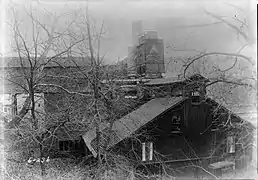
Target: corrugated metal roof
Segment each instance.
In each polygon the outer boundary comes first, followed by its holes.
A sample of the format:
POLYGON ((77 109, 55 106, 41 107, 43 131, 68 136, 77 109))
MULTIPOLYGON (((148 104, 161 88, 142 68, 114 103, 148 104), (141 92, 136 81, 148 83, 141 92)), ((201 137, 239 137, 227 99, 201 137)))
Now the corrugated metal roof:
MULTIPOLYGON (((184 100, 184 98, 180 97, 170 97, 166 98, 159 98, 151 100, 146 103, 140 107, 136 110, 126 115, 120 119, 114 122, 114 123, 112 127, 112 135, 109 142, 108 147, 112 147, 118 143, 131 135, 136 131, 142 127, 144 125, 151 121, 159 115, 163 113, 184 100)), ((91 129, 93 130, 89 131, 83 135, 83 138, 89 149, 90 149, 94 156, 96 156, 97 149, 96 148, 96 134, 95 129, 91 129)), ((102 139, 99 143, 104 145, 105 141, 105 140, 102 139)), ((106 131, 104 130, 106 129, 107 131, 107 125, 106 128, 105 128, 100 131, 102 132, 106 131)), ((104 126, 103 124, 102 127, 104 126)))
MULTIPOLYGON (((93 128, 87 131, 87 132, 82 135, 84 136, 82 136, 84 141, 88 148, 92 153, 94 156, 95 158, 97 155, 97 143, 93 141, 95 140, 96 142, 96 128, 93 128)), ((102 123, 99 128, 102 133, 106 127, 107 128, 109 124, 103 123, 102 123)), ((102 137, 102 141, 104 141, 103 139, 102 137)), ((100 143, 103 144, 105 143, 100 143)))

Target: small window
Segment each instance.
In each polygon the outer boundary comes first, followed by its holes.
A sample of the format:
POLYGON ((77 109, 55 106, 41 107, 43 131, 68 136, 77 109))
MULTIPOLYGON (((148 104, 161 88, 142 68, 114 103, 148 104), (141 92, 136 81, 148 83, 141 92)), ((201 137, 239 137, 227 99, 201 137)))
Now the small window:
POLYGON ((143 64, 140 68, 140 74, 145 74, 146 72, 146 66, 144 65, 143 64))
POLYGON ((76 140, 75 143, 75 149, 80 149, 81 147, 81 145, 80 140, 76 140))
POLYGON ((174 116, 176 115, 172 116, 172 132, 175 133, 182 131, 180 129, 180 116, 174 116))
POLYGON ((80 149, 81 147, 81 145, 80 140, 73 140, 75 141, 69 140, 65 140, 67 141, 59 141, 59 150, 62 151, 75 151, 80 149))
POLYGON ((149 142, 149 160, 152 161, 153 159, 153 142, 149 142))
POLYGON ((65 141, 59 141, 59 149, 60 151, 64 151, 64 144, 63 146, 64 142, 65 141))
POLYGON ((195 92, 191 92, 191 97, 192 95, 191 99, 192 97, 192 103, 195 104, 199 104, 200 102, 200 95, 199 91, 193 91, 195 92))
POLYGON ((180 116, 172 116, 172 122, 173 124, 177 124, 180 123, 180 116))
POLYGON ((200 96, 200 95, 199 91, 195 91, 191 93, 193 97, 194 96, 200 96))
POLYGON ((137 93, 138 93, 136 89, 131 89, 133 90, 130 90, 126 92, 125 93, 125 98, 130 99, 128 98, 135 99, 137 98, 137 93))
POLYGON ((69 148, 68 143, 69 145, 69 141, 64 141, 63 144, 63 149, 64 151, 68 151, 69 150, 68 146, 69 148))
POLYGON ((146 142, 142 143, 142 161, 146 161, 146 143, 144 143, 146 142))
POLYGON ((108 93, 107 91, 107 95, 106 93, 107 97, 109 97, 110 99, 114 99, 117 98, 116 94, 117 93, 113 91, 109 91, 108 93))
POLYGON ((6 113, 11 113, 11 108, 9 107, 4 106, 3 108, 3 112, 6 113))
POLYGON ((142 143, 142 161, 152 161, 153 159, 153 142, 146 142, 142 143))
POLYGON ((199 104, 200 102, 200 97, 198 96, 192 96, 192 103, 195 104, 199 104))
POLYGON ((235 137, 233 136, 228 136, 227 138, 227 142, 226 149, 227 147, 226 152, 229 153, 235 153, 235 137))

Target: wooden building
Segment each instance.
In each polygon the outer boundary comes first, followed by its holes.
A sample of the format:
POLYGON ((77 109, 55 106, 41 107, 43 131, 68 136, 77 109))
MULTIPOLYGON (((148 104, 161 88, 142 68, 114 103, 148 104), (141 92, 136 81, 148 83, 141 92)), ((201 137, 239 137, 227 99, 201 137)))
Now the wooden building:
MULTIPOLYGON (((87 71, 88 75, 91 75, 90 71, 91 66, 88 58, 76 57, 63 58, 59 57, 44 65, 44 61, 37 60, 38 66, 42 66, 39 71, 33 72, 40 80, 35 88, 36 110, 37 111, 36 116, 38 120, 40 116, 40 128, 52 133, 45 133, 44 149, 46 153, 51 154, 51 156, 68 155, 84 155, 91 154, 88 149, 82 138, 82 135, 89 130, 93 116, 89 109, 88 105, 92 102, 92 93, 89 81, 80 71, 87 71), (76 95, 76 93, 86 95, 84 96, 76 95), (37 85, 39 84, 46 84, 43 86, 37 85)), ((17 57, 9 57, 4 59, 4 64, 0 68, 1 72, 5 75, 4 87, 0 93, 9 97, 9 101, 7 105, 3 105, 1 114, 6 122, 7 123, 11 121, 13 117, 16 117, 23 107, 28 96, 28 92, 26 91, 27 83, 24 77, 24 72, 29 73, 32 67, 31 66, 26 58, 22 59, 22 65, 17 57)), ((102 72, 109 73, 117 77, 116 67, 114 66, 103 66, 102 72)), ((30 106, 28 104, 26 118, 30 118, 29 110, 30 106)), ((26 132, 26 122, 24 121, 25 125, 22 126, 26 132)), ((31 144, 31 149, 35 148, 33 143, 28 143, 31 144)), ((106 75, 100 74, 102 78, 106 75)))
MULTIPOLYGON (((249 123, 230 110, 222 106, 212 99, 207 96, 205 86, 208 80, 200 75, 195 75, 187 79, 180 78, 140 79, 113 80, 122 90, 125 96, 125 100, 137 99, 138 103, 132 103, 132 110, 117 118, 113 124, 102 123, 101 128, 101 153, 110 152, 122 155, 137 163, 139 167, 143 165, 151 168, 166 163, 172 166, 179 163, 183 164, 204 161, 207 167, 210 163, 225 161, 234 162, 237 168, 240 161, 243 156, 251 160, 252 141, 254 126, 249 123)), ((65 60, 63 66, 55 65, 44 67, 45 78, 41 81, 46 84, 54 83, 70 90, 90 95, 85 100, 73 98, 69 99, 68 95, 60 89, 47 87, 38 89, 38 93, 43 93, 44 97, 43 109, 46 116, 45 120, 49 126, 56 128, 63 123, 68 123, 63 127, 55 131, 54 137, 46 142, 49 145, 45 151, 62 154, 78 153, 84 155, 92 155, 96 157, 97 153, 97 142, 95 129, 89 127, 87 123, 92 116, 87 116, 88 111, 82 112, 76 111, 76 106, 79 111, 84 104, 85 110, 92 93, 87 88, 87 81, 84 82, 84 78, 72 73, 79 64, 73 66, 65 60), (67 73, 75 78, 70 81, 61 78, 67 73), (69 112, 69 106, 73 106, 75 110, 69 112), (65 101, 66 97, 70 101, 65 101), (84 120, 85 116, 89 118, 84 120)), ((24 92, 17 87, 7 84, 4 92, 13 95, 24 92)), ((5 71, 14 70, 21 71, 20 65, 12 64, 12 69, 4 68, 5 71)), ((82 63, 81 67, 88 67, 82 63)), ((19 78, 15 80, 19 83, 19 78)))
MULTIPOLYGON (((81 137, 81 136, 87 129, 87 124, 83 125, 79 124, 82 119, 83 114, 77 111, 72 111, 69 105, 73 104, 75 110, 79 105, 77 99, 64 90, 80 93, 91 96, 91 92, 88 88, 88 81, 80 74, 78 69, 82 70, 89 69, 90 65, 88 58, 74 57, 65 58, 59 57, 46 64, 43 59, 37 59, 38 66, 42 66, 41 68, 37 68, 38 71, 33 71, 34 75, 38 78, 37 87, 35 90, 35 101, 36 117, 39 122, 39 129, 51 132, 49 135, 45 133, 44 149, 46 153, 50 153, 54 156, 64 155, 79 154, 83 155, 87 154, 87 148, 81 137), (39 84, 46 84, 43 86, 38 85, 39 84)), ((20 112, 23 107, 28 96, 28 92, 26 91, 27 83, 23 73, 30 73, 34 67, 30 65, 28 60, 25 58, 20 61, 18 57, 8 57, 1 59, 3 63, 0 69, 2 73, 5 77, 4 82, 4 87, 1 91, 1 95, 10 97, 8 104, 10 108, 9 113, 3 113, 5 122, 8 123, 20 112)), ((26 127, 28 126, 25 121, 21 121, 20 129, 26 131, 26 127)), ((30 144, 29 148, 33 149, 35 145, 31 142, 23 142, 30 144)), ((22 118, 30 118, 30 112, 29 112, 22 118)), ((80 102, 84 103, 80 97, 80 102)), ((31 106, 25 108, 29 109, 31 106)), ((5 109, 3 106, 3 112, 5 109)))
MULTIPOLYGON (((111 134, 109 127, 102 129, 102 138, 100 142, 103 146, 102 152, 108 151, 125 156, 135 162, 138 162, 139 167, 147 167, 151 168, 165 164, 172 166, 176 166, 203 162, 202 166, 208 167, 208 165, 217 162, 225 162, 230 165, 233 163, 236 167, 240 166, 241 158, 245 157, 246 162, 252 160, 252 147, 254 126, 218 103, 206 95, 205 84, 209 81, 200 75, 195 75, 186 80, 174 79, 153 79, 143 82, 141 88, 145 90, 145 94, 142 98, 148 101, 138 108, 119 119, 114 122, 111 129, 111 134), (111 136, 106 143, 105 132, 109 132, 111 136)), ((92 138, 87 131, 83 137, 86 144, 95 157, 97 154, 96 143, 96 138, 92 138)))

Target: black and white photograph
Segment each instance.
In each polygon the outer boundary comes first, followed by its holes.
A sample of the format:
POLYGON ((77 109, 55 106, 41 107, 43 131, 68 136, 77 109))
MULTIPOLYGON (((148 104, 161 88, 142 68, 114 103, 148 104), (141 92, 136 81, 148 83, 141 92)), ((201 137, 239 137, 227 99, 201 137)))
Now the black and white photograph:
POLYGON ((0 18, 0 71, 0 93, 0 179, 21 180, 173 180, 194 179, 258 179, 257 162, 257 6, 256 0, 79 0, 2 0, 0 18))

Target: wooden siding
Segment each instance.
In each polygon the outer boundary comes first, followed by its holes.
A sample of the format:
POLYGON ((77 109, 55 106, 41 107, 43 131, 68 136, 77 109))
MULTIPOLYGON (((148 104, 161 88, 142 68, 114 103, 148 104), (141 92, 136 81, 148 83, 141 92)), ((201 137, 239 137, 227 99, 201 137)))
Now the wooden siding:
MULTIPOLYGON (((240 131, 244 133, 245 136, 250 137, 250 131, 248 136, 248 130, 234 129, 235 128, 227 129, 220 128, 216 131, 211 131, 210 127, 213 120, 212 106, 208 103, 203 103, 199 105, 192 105, 190 99, 187 99, 167 112, 156 117, 154 121, 150 122, 134 133, 134 135, 120 142, 113 150, 114 150, 134 160, 141 161, 141 142, 153 142, 154 152, 154 156, 152 161, 146 161, 145 163, 171 162, 185 161, 185 159, 194 159, 198 158, 209 157, 209 162, 214 162, 218 160, 234 158, 237 153, 241 155, 245 154, 251 158, 250 153, 250 148, 243 149, 242 147, 236 147, 236 153, 231 154, 231 155, 226 152, 227 137, 229 132, 233 132, 236 136, 236 142, 241 143, 245 146, 252 141, 250 138, 242 139, 239 135, 240 131), (181 119, 180 128, 183 132, 176 134, 172 133, 172 117, 175 115, 180 115, 181 119)), ((234 116, 232 122, 236 123, 242 121, 234 116)), ((225 117, 220 117, 220 122, 225 122, 225 117)))
POLYGON ((201 106, 197 106, 193 109, 191 105, 189 100, 185 100, 184 102, 176 106, 164 114, 158 116, 155 120, 139 130, 135 134, 139 133, 141 135, 136 138, 140 141, 131 140, 127 140, 118 144, 118 147, 120 147, 120 151, 124 153, 127 152, 128 156, 132 158, 137 158, 141 157, 141 146, 139 142, 143 142, 152 141, 154 146, 154 156, 153 161, 166 160, 174 160, 200 157, 209 156, 210 151, 212 148, 212 134, 208 132, 202 134, 198 133, 205 130, 209 124, 205 120, 206 117, 212 118, 205 113, 208 113, 209 106, 206 103, 201 106), (180 116, 180 128, 183 132, 180 134, 172 134, 172 116, 180 116), (189 107, 189 112, 188 116, 184 117, 184 111, 185 107, 189 107), (130 154, 132 146, 134 146, 134 152, 130 154), (197 131, 193 131, 192 129, 198 127, 197 131), (193 119, 192 114, 197 114, 193 119), (200 121, 199 118, 203 118, 200 121), (204 112, 203 109, 207 110, 204 112), (187 118, 186 120, 183 118, 187 118))

